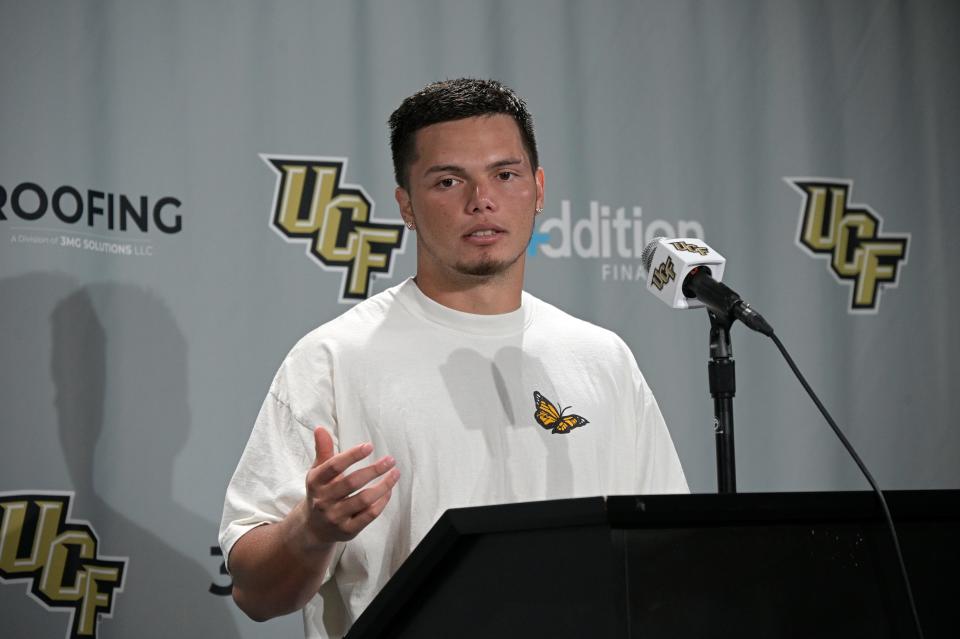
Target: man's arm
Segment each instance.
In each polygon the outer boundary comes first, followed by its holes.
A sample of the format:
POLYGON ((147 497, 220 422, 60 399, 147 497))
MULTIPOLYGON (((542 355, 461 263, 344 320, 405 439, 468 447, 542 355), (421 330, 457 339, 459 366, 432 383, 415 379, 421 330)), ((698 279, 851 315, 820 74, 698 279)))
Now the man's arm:
POLYGON ((233 581, 233 597, 239 607, 254 620, 260 621, 299 610, 317 593, 334 552, 335 542, 351 540, 381 513, 389 500, 400 474, 392 457, 386 456, 367 466, 345 475, 346 469, 373 453, 371 443, 361 444, 335 455, 331 435, 319 426, 314 432, 316 458, 306 477, 306 497, 279 522, 256 527, 239 538, 230 551, 228 564, 233 581))

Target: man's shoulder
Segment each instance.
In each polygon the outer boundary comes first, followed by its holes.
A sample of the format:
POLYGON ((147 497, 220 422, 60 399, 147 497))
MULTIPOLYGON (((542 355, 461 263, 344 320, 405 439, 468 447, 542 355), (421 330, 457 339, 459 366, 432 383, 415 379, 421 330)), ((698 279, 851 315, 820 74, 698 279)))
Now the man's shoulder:
POLYGON ((524 296, 534 308, 535 318, 533 325, 536 333, 541 333, 551 339, 562 339, 568 346, 585 345, 600 346, 620 350, 628 348, 620 336, 613 331, 576 316, 524 291, 524 296))
POLYGON ((351 354, 363 351, 374 335, 387 321, 396 303, 397 294, 405 284, 400 284, 375 295, 359 303, 314 329, 299 339, 286 354, 273 380, 271 387, 273 393, 282 399, 289 401, 290 389, 302 392, 303 387, 331 377, 337 361, 351 361, 351 354))
POLYGON ((344 346, 354 343, 362 343, 388 320, 402 290, 407 285, 405 281, 356 304, 339 315, 318 326, 305 335, 296 343, 291 352, 312 351, 319 348, 344 346))
POLYGON ((350 355, 364 350, 374 336, 388 321, 397 303, 397 296, 405 282, 364 300, 315 328, 297 340, 284 357, 274 380, 274 387, 279 388, 286 384, 295 384, 298 379, 313 379, 331 374, 336 362, 351 360, 350 355))

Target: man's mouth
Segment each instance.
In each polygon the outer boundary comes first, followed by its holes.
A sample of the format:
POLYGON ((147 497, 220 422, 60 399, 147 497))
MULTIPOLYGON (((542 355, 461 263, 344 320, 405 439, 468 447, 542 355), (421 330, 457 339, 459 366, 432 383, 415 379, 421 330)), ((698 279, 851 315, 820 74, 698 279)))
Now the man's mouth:
POLYGON ((467 230, 463 237, 474 241, 489 242, 495 240, 498 236, 506 233, 506 230, 498 226, 483 222, 479 222, 467 230))

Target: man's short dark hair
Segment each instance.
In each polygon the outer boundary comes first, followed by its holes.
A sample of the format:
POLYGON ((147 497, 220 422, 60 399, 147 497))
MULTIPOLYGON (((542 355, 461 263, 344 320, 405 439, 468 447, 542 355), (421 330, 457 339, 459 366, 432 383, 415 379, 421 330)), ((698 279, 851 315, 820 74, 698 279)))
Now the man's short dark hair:
POLYGON ((518 125, 522 142, 533 170, 539 168, 538 156, 532 118, 523 99, 508 87, 497 81, 465 78, 431 83, 413 95, 405 99, 389 118, 391 148, 396 182, 400 186, 409 190, 409 167, 416 160, 415 133, 420 129, 433 124, 484 115, 505 114, 511 116, 518 125))

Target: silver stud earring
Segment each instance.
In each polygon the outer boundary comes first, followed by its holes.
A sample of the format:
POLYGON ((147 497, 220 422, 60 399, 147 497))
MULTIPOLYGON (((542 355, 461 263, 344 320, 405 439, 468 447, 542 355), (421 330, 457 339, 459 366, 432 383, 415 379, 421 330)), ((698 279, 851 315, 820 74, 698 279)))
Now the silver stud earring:
POLYGON ((538 207, 536 210, 536 215, 542 214, 544 212, 544 208, 542 207, 538 207))
POLYGON ((414 223, 410 221, 406 221, 405 224, 408 229, 413 230, 415 229, 415 225, 414 223))

